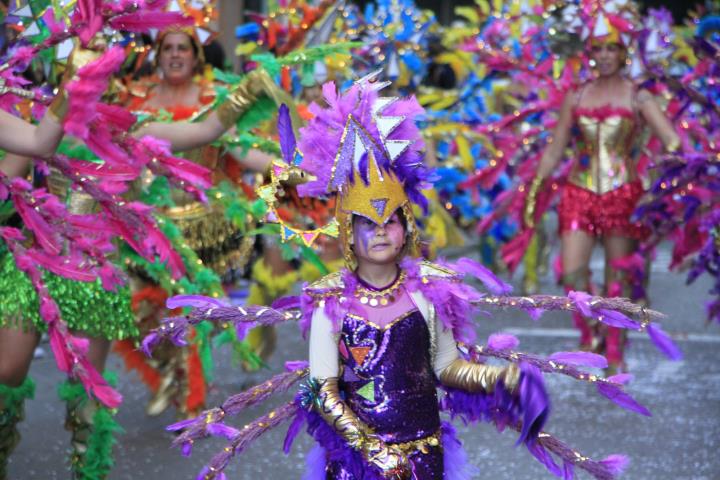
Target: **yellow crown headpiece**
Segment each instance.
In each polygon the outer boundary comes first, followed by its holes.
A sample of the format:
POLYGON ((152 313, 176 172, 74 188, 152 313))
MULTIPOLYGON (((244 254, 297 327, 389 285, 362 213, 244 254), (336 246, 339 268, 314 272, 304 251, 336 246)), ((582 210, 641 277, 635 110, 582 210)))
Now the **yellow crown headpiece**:
POLYGON ((382 226, 397 210, 403 213, 407 231, 406 251, 416 254, 418 250, 418 233, 410 201, 427 206, 419 189, 426 188, 429 172, 423 164, 422 141, 413 118, 423 111, 414 98, 380 97, 378 92, 390 82, 374 82, 378 72, 358 81, 345 92, 339 93, 332 81, 323 86, 323 92, 328 108, 312 105, 311 112, 316 116, 302 129, 298 147, 303 157, 299 165, 316 179, 298 187, 298 192, 305 196, 337 194, 336 215, 339 235, 348 267, 354 266, 355 260, 350 243, 353 215, 360 215, 382 226))

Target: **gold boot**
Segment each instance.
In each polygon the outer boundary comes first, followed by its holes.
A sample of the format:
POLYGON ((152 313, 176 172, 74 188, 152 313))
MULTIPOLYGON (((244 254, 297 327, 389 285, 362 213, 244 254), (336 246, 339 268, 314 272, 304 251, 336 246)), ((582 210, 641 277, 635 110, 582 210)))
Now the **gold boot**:
POLYGON ((145 410, 147 415, 153 417, 161 415, 174 401, 179 391, 178 372, 179 367, 178 362, 179 359, 175 348, 166 347, 162 353, 167 359, 158 366, 161 376, 161 380, 158 389, 148 403, 145 410))
MULTIPOLYGON (((83 386, 74 382, 66 381, 59 387, 59 397, 66 402, 67 412, 65 428, 71 432, 71 443, 72 447, 71 462, 71 479, 76 480, 103 480, 107 478, 113 465, 113 447, 116 442, 114 434, 122 430, 113 418, 115 411, 100 404, 97 400, 88 397, 83 386)), ((106 373, 105 377, 111 385, 115 384, 114 376, 106 373)))

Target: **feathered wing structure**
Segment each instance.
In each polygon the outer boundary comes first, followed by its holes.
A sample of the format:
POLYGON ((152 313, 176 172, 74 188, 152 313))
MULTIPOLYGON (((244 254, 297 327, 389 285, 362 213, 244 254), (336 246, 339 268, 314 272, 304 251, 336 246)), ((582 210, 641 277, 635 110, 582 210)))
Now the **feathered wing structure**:
MULTIPOLYGON (((111 408, 118 407, 121 397, 94 369, 86 357, 87 341, 73 336, 60 316, 60 311, 43 280, 43 270, 75 281, 90 282, 100 278, 105 289, 112 290, 125 282, 125 276, 107 258, 115 249, 114 238, 123 238, 142 256, 153 259, 159 257, 177 277, 182 274, 182 264, 167 239, 157 228, 149 209, 140 203, 127 203, 119 196, 140 173, 143 165, 166 172, 179 183, 186 183, 188 191, 203 195, 200 189, 209 186, 209 172, 183 160, 172 157, 166 145, 149 138, 136 140, 126 134, 136 120, 122 109, 99 103, 110 78, 124 60, 124 52, 118 47, 110 47, 100 58, 80 68, 75 77, 67 86, 69 108, 64 120, 65 131, 83 140, 105 163, 91 164, 59 155, 43 160, 42 166, 51 168, 65 178, 68 190, 81 190, 101 207, 99 212, 92 214, 72 214, 61 201, 43 189, 35 189, 22 179, 1 177, 0 198, 11 200, 25 227, 33 235, 30 242, 20 230, 10 227, 0 227, 0 234, 15 258, 18 268, 27 275, 38 298, 40 317, 47 323, 52 349, 59 368, 70 376, 81 381, 87 393, 111 408)), ((170 18, 163 14, 155 17, 155 10, 163 6, 158 1, 108 2, 88 0, 77 3, 71 16, 74 22, 71 28, 59 28, 52 23, 53 11, 46 12, 49 34, 32 46, 24 46, 2 66, 0 75, 12 85, 22 85, 12 72, 23 69, 40 50, 59 44, 76 34, 84 45, 98 33, 106 21, 128 19, 127 15, 144 15, 142 30, 164 25, 170 18)), ((29 96, 16 89, 4 89, 0 90, 3 108, 16 105, 4 97, 22 97, 40 99, 37 95, 29 96)), ((185 23, 185 19, 173 15, 173 22, 185 23)), ((42 113, 40 108, 32 113, 42 113)))
MULTIPOLYGON (((634 399, 624 388, 632 376, 625 374, 604 378, 585 368, 605 368, 608 362, 603 356, 586 352, 559 352, 543 357, 517 351, 518 339, 509 334, 493 334, 484 345, 473 345, 475 338, 473 319, 479 308, 518 308, 529 313, 548 310, 593 310, 611 318, 614 325, 658 327, 649 321, 661 315, 621 299, 555 297, 551 296, 516 297, 508 295, 509 286, 470 260, 465 259, 455 264, 447 263, 430 268, 431 263, 405 260, 401 266, 408 274, 407 285, 410 290, 418 290, 436 305, 438 320, 453 331, 455 338, 463 344, 462 353, 469 361, 482 362, 489 357, 520 365, 521 379, 517 393, 512 393, 500 386, 490 394, 470 393, 445 387, 441 405, 450 415, 466 422, 490 422, 501 431, 508 428, 520 432, 518 442, 524 443, 532 455, 553 473, 564 478, 571 478, 575 469, 582 469, 599 479, 614 478, 621 473, 628 460, 620 454, 600 461, 592 460, 542 430, 548 415, 548 399, 542 386, 542 374, 558 374, 596 387, 597 392, 622 408, 644 415, 650 415, 649 410, 634 399), (501 295, 485 295, 461 281, 470 277, 478 279, 491 291, 501 295)), ((291 420, 284 448, 289 451, 292 441, 304 426, 333 458, 343 458, 360 466, 362 459, 345 445, 340 437, 310 408, 318 389, 311 379, 302 384, 293 404, 284 405, 242 428, 229 427, 226 423, 230 416, 249 406, 257 404, 273 393, 285 391, 307 374, 305 361, 287 364, 288 371, 230 398, 219 408, 211 409, 194 419, 172 425, 169 429, 182 432, 175 442, 188 455, 194 441, 209 436, 226 437, 230 444, 203 469, 201 475, 220 475, 232 456, 246 448, 247 442, 282 422, 291 420)), ((144 347, 150 349, 163 338, 182 345, 191 325, 205 321, 234 326, 241 334, 251 327, 300 319, 301 328, 310 327, 298 309, 313 301, 303 297, 289 297, 276 302, 273 308, 252 306, 235 307, 215 299, 192 295, 173 297, 167 307, 193 307, 187 316, 169 318, 145 340, 144 347)), ((327 296, 326 311, 334 321, 340 321, 348 307, 332 301, 333 296, 327 296)), ((351 298, 354 286, 351 273, 344 270, 343 279, 345 298, 351 298)), ((442 432, 449 443, 457 441, 446 424, 442 432)), ((315 461, 324 464, 325 455, 318 455, 315 461)), ((457 478, 467 478, 460 467, 457 478)), ((320 471, 319 465, 310 470, 320 471)))

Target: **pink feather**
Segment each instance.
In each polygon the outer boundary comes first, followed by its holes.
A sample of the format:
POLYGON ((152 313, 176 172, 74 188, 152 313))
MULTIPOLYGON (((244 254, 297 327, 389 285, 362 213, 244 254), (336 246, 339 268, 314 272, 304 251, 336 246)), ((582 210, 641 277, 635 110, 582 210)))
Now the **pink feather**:
POLYGON ((194 24, 193 19, 178 12, 149 12, 145 11, 118 16, 114 18, 109 22, 111 27, 118 30, 123 30, 133 32, 147 32, 153 29, 162 30, 172 26, 189 26, 194 24))

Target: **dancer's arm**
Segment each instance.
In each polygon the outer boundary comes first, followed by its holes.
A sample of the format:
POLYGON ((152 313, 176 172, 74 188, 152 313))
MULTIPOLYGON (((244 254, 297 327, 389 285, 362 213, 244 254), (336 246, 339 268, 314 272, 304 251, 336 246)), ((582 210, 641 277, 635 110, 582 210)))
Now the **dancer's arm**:
POLYGON ((54 153, 63 135, 62 125, 50 115, 46 114, 37 126, 31 124, 4 111, 0 110, 0 148, 7 151, 23 156, 36 157, 48 157, 54 153))
POLYGON ((199 122, 190 122, 184 121, 168 123, 153 122, 143 126, 134 133, 135 137, 140 137, 148 135, 169 141, 173 151, 179 152, 201 147, 214 141, 226 131, 226 128, 220 120, 216 112, 212 112, 207 118, 199 122))
POLYGON ((541 158, 537 173, 540 178, 544 179, 550 176, 562 158, 564 150, 567 146, 571 136, 572 120, 572 111, 575 100, 575 93, 570 91, 565 97, 562 105, 557 123, 553 131, 551 139, 545 149, 541 158))
POLYGON ((30 157, 22 156, 11 153, 7 153, 0 163, 0 171, 6 176, 10 178, 21 177, 25 177, 29 172, 32 164, 32 160, 30 157))
POLYGON ((478 392, 492 393, 500 380, 508 390, 512 391, 516 389, 519 381, 519 370, 516 364, 511 364, 506 367, 480 364, 467 361, 459 357, 456 344, 451 330, 445 328, 437 321, 436 333, 437 343, 437 350, 434 363, 434 370, 443 385, 473 393, 478 392))
POLYGON ((662 141, 667 152, 675 152, 680 146, 680 138, 673 126, 653 97, 651 93, 643 89, 638 92, 638 102, 640 111, 653 132, 662 141))

